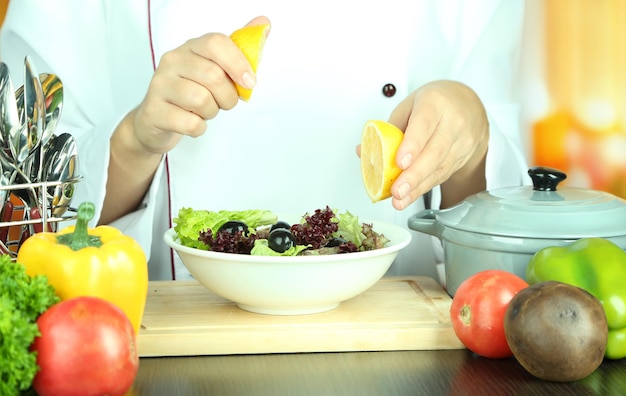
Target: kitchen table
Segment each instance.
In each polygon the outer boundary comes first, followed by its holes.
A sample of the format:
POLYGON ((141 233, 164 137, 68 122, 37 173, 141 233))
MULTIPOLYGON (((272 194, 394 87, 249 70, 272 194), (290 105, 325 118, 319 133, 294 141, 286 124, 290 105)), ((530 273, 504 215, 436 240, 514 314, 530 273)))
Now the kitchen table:
POLYGON ((496 360, 479 357, 464 349, 458 350, 313 353, 235 355, 141 358, 138 375, 130 395, 170 396, 183 395, 407 395, 477 395, 481 396, 502 395, 626 395, 626 359, 605 362, 591 375, 584 380, 568 383, 555 383, 537 379, 526 372, 513 358, 496 360))

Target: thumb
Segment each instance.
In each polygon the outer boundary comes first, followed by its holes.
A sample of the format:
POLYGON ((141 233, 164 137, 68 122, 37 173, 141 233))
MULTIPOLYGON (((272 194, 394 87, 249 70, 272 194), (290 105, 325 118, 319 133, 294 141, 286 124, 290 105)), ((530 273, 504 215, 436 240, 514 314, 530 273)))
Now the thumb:
MULTIPOLYGON (((253 71, 248 64, 248 70, 240 73, 227 73, 230 75, 234 82, 248 89, 252 89, 256 84, 256 78, 253 71)), ((264 29, 265 39, 267 39, 269 32, 269 28, 270 22, 268 18, 264 16, 257 16, 248 22, 244 27, 249 27, 263 25, 268 25, 268 29, 264 29)))

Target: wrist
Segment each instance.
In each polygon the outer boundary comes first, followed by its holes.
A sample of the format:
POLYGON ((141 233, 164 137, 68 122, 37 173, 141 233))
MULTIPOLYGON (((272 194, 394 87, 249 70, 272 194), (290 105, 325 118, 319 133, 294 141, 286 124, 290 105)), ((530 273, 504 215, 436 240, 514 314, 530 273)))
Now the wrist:
POLYGON ((137 109, 135 108, 126 115, 118 125, 111 137, 111 155, 114 156, 128 159, 129 158, 149 160, 159 158, 163 155, 150 150, 139 138, 136 127, 136 121, 137 109))
POLYGON ((442 194, 441 209, 446 208, 458 204, 469 196, 485 190, 486 188, 486 163, 487 149, 486 144, 475 154, 472 160, 467 163, 460 169, 456 172, 445 182, 441 186, 441 196, 442 194))
POLYGON ((103 207, 100 218, 99 224, 107 224, 137 209, 149 187, 163 155, 158 153, 150 152, 137 138, 133 127, 135 111, 133 110, 122 120, 113 133, 110 140, 110 154, 106 190, 103 207))

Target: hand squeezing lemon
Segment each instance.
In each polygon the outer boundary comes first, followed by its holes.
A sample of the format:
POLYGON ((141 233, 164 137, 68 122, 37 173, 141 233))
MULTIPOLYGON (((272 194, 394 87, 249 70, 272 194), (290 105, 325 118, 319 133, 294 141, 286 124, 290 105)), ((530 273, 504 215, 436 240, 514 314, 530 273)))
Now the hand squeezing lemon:
MULTIPOLYGON (((261 24, 259 25, 247 26, 233 32, 230 37, 233 41, 241 50, 249 62, 254 73, 256 73, 258 65, 260 62, 263 49, 267 35, 267 32, 270 27, 270 24, 261 24)), ((249 100, 252 93, 252 89, 248 89, 236 84, 236 88, 240 98, 245 101, 249 100)))
POLYGON ((401 172, 401 168, 397 166, 395 157, 399 146, 403 139, 404 133, 394 125, 384 121, 372 120, 366 123, 363 130, 361 142, 361 151, 360 155, 361 163, 361 170, 363 181, 366 191, 372 202, 377 202, 391 197, 391 187, 401 172))

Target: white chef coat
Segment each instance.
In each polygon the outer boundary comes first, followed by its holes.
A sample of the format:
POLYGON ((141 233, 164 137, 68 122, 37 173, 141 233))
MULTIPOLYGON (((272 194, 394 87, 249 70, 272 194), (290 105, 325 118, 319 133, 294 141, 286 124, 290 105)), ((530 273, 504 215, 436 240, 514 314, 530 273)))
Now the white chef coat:
MULTIPOLYGON (((413 90, 434 79, 454 79, 470 85, 484 101, 491 125, 487 166, 487 188, 524 184, 526 167, 519 131, 519 105, 515 87, 524 6, 522 0, 364 1, 324 0, 294 4, 280 0, 244 0, 224 2, 185 0, 119 1, 21 0, 11 1, 0 41, 1 59, 9 65, 15 85, 21 84, 24 56, 30 56, 39 72, 56 72, 64 82, 65 101, 57 133, 70 132, 77 136, 81 179, 73 202, 92 201, 100 208, 104 199, 111 132, 124 115, 141 101, 147 89, 155 61, 190 38, 212 31, 228 34, 259 14, 268 16, 272 23, 251 100, 208 121, 207 133, 199 138, 184 138, 162 163, 141 208, 112 224, 138 240, 149 257, 150 279, 185 279, 189 275, 161 239, 181 207, 214 210, 270 209, 278 213, 303 214, 326 206, 358 215, 362 219, 380 220, 406 226, 407 218, 425 207, 422 199, 403 211, 394 210, 389 200, 372 204, 363 188, 356 148, 366 119, 386 119, 394 107, 413 90), (382 94, 384 84, 394 84, 396 95, 388 98, 382 94)), ((412 231, 413 243, 399 255, 388 274, 437 276, 434 264, 442 246, 434 238, 412 231)), ((433 205, 439 202, 436 188, 433 205)))

